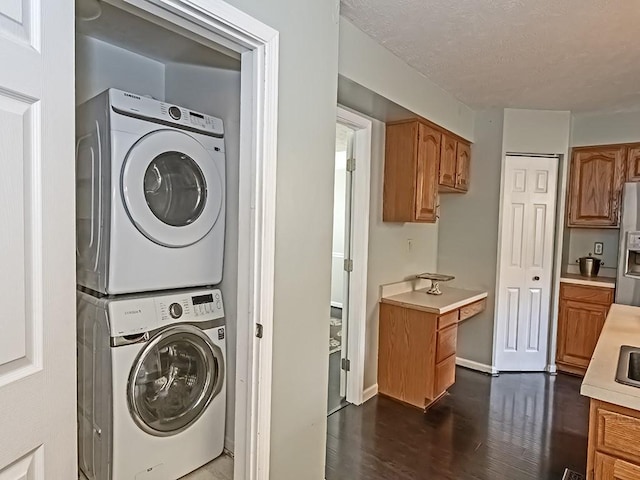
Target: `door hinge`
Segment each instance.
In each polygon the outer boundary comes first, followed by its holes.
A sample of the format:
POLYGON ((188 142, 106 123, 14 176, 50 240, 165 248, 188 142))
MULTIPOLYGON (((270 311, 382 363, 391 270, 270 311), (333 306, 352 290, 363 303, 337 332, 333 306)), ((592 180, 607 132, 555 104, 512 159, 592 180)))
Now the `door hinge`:
POLYGON ((351 172, 355 171, 356 167, 356 159, 354 158, 348 158, 347 161, 346 168, 347 172, 351 172))
POLYGON ((344 270, 347 272, 352 272, 353 270, 353 260, 351 259, 345 259, 344 262, 344 270))
POLYGON ((345 371, 350 371, 350 360, 343 358, 341 361, 341 369, 345 371))
POLYGON ((256 324, 256 329, 255 336, 258 338, 263 338, 263 325, 259 323, 256 324))

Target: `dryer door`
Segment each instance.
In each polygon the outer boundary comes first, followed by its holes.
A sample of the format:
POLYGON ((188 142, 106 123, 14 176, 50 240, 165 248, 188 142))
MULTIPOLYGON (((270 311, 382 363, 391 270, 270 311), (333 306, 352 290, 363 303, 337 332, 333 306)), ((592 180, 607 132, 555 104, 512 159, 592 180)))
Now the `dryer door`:
POLYGON ((138 426, 147 433, 157 436, 170 436, 185 430, 201 416, 213 398, 220 393, 224 380, 224 361, 220 348, 214 345, 206 334, 196 327, 189 325, 180 325, 164 329, 148 342, 138 356, 130 373, 127 394, 130 413, 138 426))
POLYGON ((122 173, 122 192, 126 211, 138 230, 154 242, 167 247, 183 247, 198 242, 212 229, 220 213, 224 192, 223 181, 211 155, 196 139, 186 133, 173 130, 158 130, 144 136, 130 149, 124 162, 122 173))

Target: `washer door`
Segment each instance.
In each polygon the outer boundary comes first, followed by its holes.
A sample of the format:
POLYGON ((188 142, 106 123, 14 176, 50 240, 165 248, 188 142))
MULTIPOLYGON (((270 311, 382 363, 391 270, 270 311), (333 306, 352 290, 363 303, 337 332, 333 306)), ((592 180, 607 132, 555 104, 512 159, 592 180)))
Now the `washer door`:
POLYGON ((193 137, 183 132, 172 130, 158 130, 144 136, 130 149, 124 162, 122 173, 122 192, 126 211, 138 230, 154 242, 167 247, 183 247, 198 242, 212 229, 220 213, 224 193, 222 178, 209 152, 193 137))
POLYGON ((129 376, 127 397, 130 413, 138 426, 147 433, 157 436, 166 436, 173 435, 185 430, 200 417, 214 397, 220 393, 224 380, 224 362, 220 348, 214 345, 206 334, 196 327, 189 325, 179 325, 163 330, 151 339, 137 357, 129 376))

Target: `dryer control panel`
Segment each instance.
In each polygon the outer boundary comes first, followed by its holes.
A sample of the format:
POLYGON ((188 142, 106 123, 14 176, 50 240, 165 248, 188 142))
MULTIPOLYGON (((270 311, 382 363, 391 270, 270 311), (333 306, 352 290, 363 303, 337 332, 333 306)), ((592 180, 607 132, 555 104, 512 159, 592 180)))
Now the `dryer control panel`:
POLYGON ((223 137, 224 133, 223 123, 221 119, 199 112, 146 97, 112 88, 109 92, 109 98, 112 110, 120 114, 186 129, 217 137, 223 137))
POLYGON ((122 299, 115 299, 109 302, 108 308, 111 327, 111 336, 118 336, 138 334, 176 323, 198 323, 225 317, 221 292, 217 289, 196 289, 157 296, 139 296, 122 299))

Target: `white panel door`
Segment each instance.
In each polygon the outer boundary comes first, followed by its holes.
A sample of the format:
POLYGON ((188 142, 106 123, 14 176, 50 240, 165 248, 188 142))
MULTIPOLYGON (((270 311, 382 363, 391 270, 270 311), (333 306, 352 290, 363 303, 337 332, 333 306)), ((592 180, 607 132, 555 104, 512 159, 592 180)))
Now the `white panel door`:
POLYGON ((502 226, 499 252, 500 256, 497 289, 498 302, 495 341, 495 367, 500 371, 544 371, 547 365, 548 339, 554 243, 558 158, 506 156, 502 206, 502 226))
POLYGON ((0 186, 0 306, 0 460, 0 480, 29 479, 72 480, 76 477, 75 259, 74 192, 74 2, 45 0, 1 0, 0 5, 0 186))

